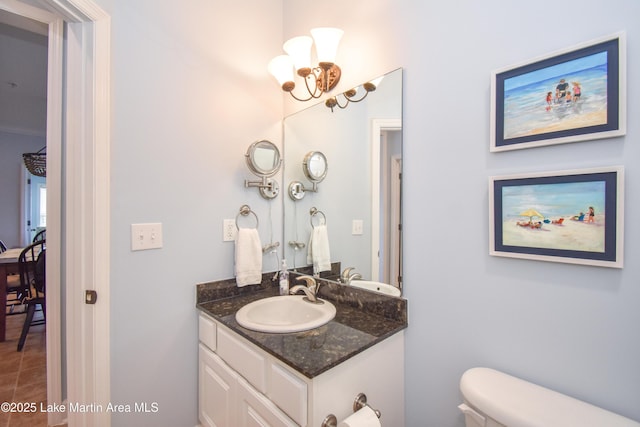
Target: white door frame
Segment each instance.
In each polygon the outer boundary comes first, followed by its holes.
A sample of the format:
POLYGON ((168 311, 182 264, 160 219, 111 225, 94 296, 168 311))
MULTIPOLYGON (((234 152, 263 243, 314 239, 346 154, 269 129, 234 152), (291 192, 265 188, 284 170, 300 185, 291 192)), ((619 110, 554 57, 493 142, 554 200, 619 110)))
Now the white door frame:
MULTIPOLYGON (((62 403, 61 315, 65 317, 67 403, 106 405, 110 402, 109 278, 110 260, 110 200, 109 196, 110 168, 110 17, 91 0, 41 0, 49 12, 16 0, 0 0, 0 8, 47 24, 49 28, 47 116, 47 167, 49 192, 62 197, 49 197, 47 203, 48 214, 52 224, 47 231, 47 280, 48 286, 47 309, 47 374, 49 403, 62 403), (97 291, 99 301, 94 305, 85 305, 84 294, 88 289, 97 291), (59 286, 63 280, 66 286, 66 313, 60 313, 61 304, 59 286), (62 155, 63 115, 65 134, 65 170, 62 169, 62 155), (67 23, 67 41, 64 45, 63 22, 67 23), (63 106, 63 85, 66 90, 66 105, 63 106), (66 59, 62 52, 66 46, 66 59)), ((75 412, 66 413, 68 426, 110 426, 110 415, 107 411, 75 412)), ((49 413, 49 424, 58 424, 65 414, 49 413)))
MULTIPOLYGON (((45 0, 62 14, 67 22, 67 74, 66 161, 66 215, 63 227, 66 239, 65 263, 67 275, 66 279, 67 369, 67 397, 69 402, 101 405, 105 409, 110 402, 110 331, 109 324, 110 294, 109 290, 110 244, 110 17, 91 0, 45 0), (98 297, 95 305, 85 305, 85 290, 96 290, 98 297)), ((69 427, 82 426, 110 426, 111 416, 109 411, 67 413, 69 427)))
POLYGON ((380 257, 379 259, 380 247, 380 174, 381 132, 389 130, 402 130, 402 119, 372 119, 371 124, 370 146, 371 152, 371 249, 371 280, 379 281, 380 257))

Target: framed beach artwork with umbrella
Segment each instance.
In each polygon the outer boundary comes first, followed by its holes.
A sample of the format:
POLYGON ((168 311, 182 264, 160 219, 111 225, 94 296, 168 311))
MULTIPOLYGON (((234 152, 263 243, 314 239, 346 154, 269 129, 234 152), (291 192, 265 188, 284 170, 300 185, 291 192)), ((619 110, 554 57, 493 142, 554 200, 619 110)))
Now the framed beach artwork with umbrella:
POLYGON ((502 176, 489 178, 490 255, 537 260, 619 268, 623 267, 623 195, 624 169, 620 166, 599 168, 502 176))
POLYGON ((583 44, 520 64, 492 72, 491 98, 490 151, 502 151, 620 136, 626 133, 626 46, 624 33, 617 34, 583 44))

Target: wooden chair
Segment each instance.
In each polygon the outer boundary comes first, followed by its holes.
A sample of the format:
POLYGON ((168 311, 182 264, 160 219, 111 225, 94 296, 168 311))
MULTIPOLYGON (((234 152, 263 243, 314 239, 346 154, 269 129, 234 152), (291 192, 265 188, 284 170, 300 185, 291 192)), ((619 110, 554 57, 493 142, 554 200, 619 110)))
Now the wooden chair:
MULTIPOLYGON (((20 288, 20 279, 18 275, 12 273, 7 275, 7 287, 6 294, 7 292, 6 307, 10 309, 8 314, 16 314, 13 309, 17 306, 22 304, 18 296, 17 290, 20 288)), ((3 241, 0 239, 0 253, 6 252, 7 248, 3 241)))
POLYGON ((44 228, 35 234, 35 235, 32 242, 35 243, 44 240, 46 240, 46 228, 44 228))
POLYGON ((7 302, 6 307, 8 308, 7 315, 19 314, 23 314, 26 307, 25 300, 31 296, 31 287, 34 281, 33 272, 38 255, 46 247, 46 240, 40 240, 24 248, 18 257, 18 274, 12 274, 7 276, 7 302))
MULTIPOLYGON (((30 279, 30 289, 31 293, 25 302, 27 305, 27 313, 17 347, 17 351, 22 351, 29 330, 32 325, 44 324, 46 321, 46 302, 45 298, 46 290, 46 249, 44 245, 45 240, 30 246, 41 244, 41 249, 37 255, 32 253, 36 260, 24 268, 28 273, 27 275, 30 279), (34 321, 34 315, 38 305, 40 306, 43 314, 43 319, 34 321)), ((19 261, 21 266, 20 270, 22 275, 23 270, 21 261, 19 261)), ((25 277, 21 275, 21 279, 25 277)))

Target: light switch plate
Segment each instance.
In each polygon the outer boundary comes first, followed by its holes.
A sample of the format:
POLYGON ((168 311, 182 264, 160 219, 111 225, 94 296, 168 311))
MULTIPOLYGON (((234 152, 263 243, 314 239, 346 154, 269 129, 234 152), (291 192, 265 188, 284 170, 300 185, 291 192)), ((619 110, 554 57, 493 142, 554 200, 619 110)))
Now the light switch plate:
POLYGON ((131 250, 135 251, 162 248, 163 244, 162 223, 144 223, 142 224, 131 224, 131 250))
POLYGON ((353 220, 352 223, 352 235, 362 235, 363 233, 363 220, 353 220))

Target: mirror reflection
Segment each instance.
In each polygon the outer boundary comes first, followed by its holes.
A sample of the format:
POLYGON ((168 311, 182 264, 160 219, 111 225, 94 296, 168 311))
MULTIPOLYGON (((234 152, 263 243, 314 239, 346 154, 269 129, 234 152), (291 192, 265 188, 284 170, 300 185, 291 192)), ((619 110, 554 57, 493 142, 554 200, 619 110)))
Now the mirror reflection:
POLYGON ((341 273, 350 268, 347 273, 326 277, 341 283, 359 281, 358 285, 371 285, 376 291, 377 283, 388 284, 398 289, 402 289, 401 180, 402 156, 402 70, 398 69, 385 75, 374 92, 360 103, 350 103, 347 108, 332 112, 322 102, 284 119, 284 183, 304 182, 305 178, 312 181, 321 176, 322 184, 302 198, 284 197, 284 254, 289 268, 296 269, 312 264, 308 251, 313 232, 310 220, 310 209, 314 207, 323 212, 330 251, 330 262, 341 262, 341 273), (300 168, 301 159, 305 159, 312 153, 322 153, 322 158, 308 157, 308 168, 300 168), (326 172, 330 163, 330 174, 326 172))
POLYGON ((318 192, 318 184, 323 181, 327 174, 328 170, 327 160, 323 153, 314 151, 310 151, 305 157, 302 163, 302 167, 304 174, 311 182, 311 187, 309 188, 299 181, 292 181, 289 186, 289 195, 293 201, 298 201, 305 197, 307 192, 318 192))
POLYGON ((303 170, 308 179, 314 182, 321 182, 327 174, 327 162, 326 158, 323 153, 319 152, 309 152, 305 157, 303 164, 303 170))

